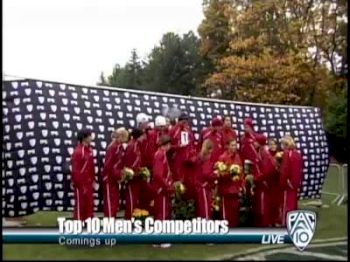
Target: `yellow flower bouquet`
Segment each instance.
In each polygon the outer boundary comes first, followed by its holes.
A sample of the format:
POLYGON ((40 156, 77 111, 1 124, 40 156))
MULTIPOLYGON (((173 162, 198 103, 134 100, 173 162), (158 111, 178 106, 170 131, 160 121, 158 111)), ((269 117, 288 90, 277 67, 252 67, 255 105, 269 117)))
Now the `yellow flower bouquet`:
POLYGON ((234 181, 238 181, 240 179, 241 167, 239 165, 233 164, 232 166, 231 164, 229 171, 232 177, 233 182, 234 181))
POLYGON ((214 210, 215 211, 217 211, 217 213, 220 209, 221 202, 221 198, 219 196, 215 196, 213 200, 213 202, 212 206, 214 210))
POLYGON ((132 216, 136 219, 144 221, 150 214, 149 213, 147 210, 137 208, 133 210, 132 216))
POLYGON ((244 162, 244 174, 247 175, 251 175, 252 173, 253 164, 250 160, 246 159, 244 162))
POLYGON ((251 185, 255 184, 254 183, 254 179, 253 175, 247 175, 245 178, 247 182, 251 185))
POLYGON ((285 154, 281 151, 279 152, 277 152, 275 156, 276 159, 278 164, 281 165, 283 158, 283 154, 285 154))
POLYGON ((176 196, 180 196, 185 193, 186 189, 186 188, 183 184, 182 182, 178 181, 174 183, 174 187, 176 196))
POLYGON ((133 170, 131 168, 125 167, 124 167, 122 171, 123 182, 124 181, 128 182, 129 181, 133 178, 135 174, 133 170))
POLYGON ((252 175, 246 175, 245 179, 249 184, 250 185, 250 189, 251 195, 254 195, 254 187, 255 189, 254 176, 252 175))
POLYGON ((151 174, 148 168, 146 167, 142 167, 140 170, 139 174, 145 181, 149 182, 150 180, 151 174))
POLYGON ((220 161, 216 162, 215 166, 215 170, 214 172, 217 176, 221 176, 226 175, 229 173, 228 167, 224 162, 220 161))

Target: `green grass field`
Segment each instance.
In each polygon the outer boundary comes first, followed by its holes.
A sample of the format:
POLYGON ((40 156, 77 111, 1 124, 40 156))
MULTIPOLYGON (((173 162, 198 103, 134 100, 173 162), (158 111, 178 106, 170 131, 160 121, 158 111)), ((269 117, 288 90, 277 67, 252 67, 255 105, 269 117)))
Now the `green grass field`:
MULTIPOLYGON (((236 244, 217 245, 211 246, 199 244, 197 245, 174 245, 168 249, 163 249, 155 248, 150 245, 119 245, 112 247, 105 247, 89 248, 85 247, 73 248, 49 244, 45 245, 17 244, 5 244, 3 247, 3 259, 8 260, 102 260, 219 260, 233 256, 246 250, 261 246, 262 245, 236 244)), ((316 240, 340 237, 347 237, 347 204, 339 206, 330 204, 335 197, 331 195, 323 195, 322 199, 322 203, 330 206, 319 208, 306 205, 310 200, 300 201, 300 208, 313 210, 317 212, 318 218, 316 232, 312 241, 316 240)), ((51 226, 56 225, 56 219, 58 215, 65 215, 69 216, 72 214, 53 212, 39 212, 27 217, 28 222, 28 226, 51 226)), ((331 168, 327 177, 324 188, 329 192, 337 192, 338 181, 335 169, 331 168)), ((291 245, 281 245, 285 247, 291 245)))

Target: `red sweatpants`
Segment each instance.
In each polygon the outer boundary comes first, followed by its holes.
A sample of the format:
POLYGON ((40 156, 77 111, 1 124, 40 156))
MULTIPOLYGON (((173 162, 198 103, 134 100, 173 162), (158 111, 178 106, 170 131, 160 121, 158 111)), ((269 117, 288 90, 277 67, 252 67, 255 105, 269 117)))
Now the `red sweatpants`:
POLYGON ((171 199, 168 195, 160 193, 161 194, 156 195, 154 201, 154 219, 161 220, 167 220, 171 219, 171 214, 172 210, 171 199))
POLYGON ((176 181, 184 181, 185 173, 185 168, 184 161, 185 157, 184 157, 182 152, 180 153, 176 153, 175 157, 171 160, 169 165, 170 165, 172 173, 173 173, 173 180, 176 181))
POLYGON ((267 190, 261 190, 257 189, 254 194, 253 203, 254 223, 255 227, 267 227, 271 225, 272 225, 271 217, 269 212, 271 207, 270 202, 270 195, 269 195, 267 190))
POLYGON ((293 190, 284 190, 282 193, 282 205, 281 216, 282 226, 286 226, 286 222, 287 214, 289 211, 293 211, 298 209, 298 195, 297 191, 293 190))
POLYGON ((148 210, 150 214, 153 214, 153 207, 150 206, 150 204, 153 199, 153 192, 151 187, 150 184, 145 181, 142 181, 140 184, 140 192, 139 207, 142 209, 148 210))
POLYGON ((94 216, 94 203, 93 188, 93 184, 91 183, 92 184, 87 184, 76 186, 74 186, 74 193, 75 201, 74 212, 73 216, 75 220, 79 220, 83 221, 89 218, 94 216))
POLYGON ((119 190, 119 184, 114 182, 107 181, 104 185, 104 190, 103 188, 104 196, 104 216, 107 217, 116 217, 117 213, 119 210, 119 201, 120 197, 119 190))
POLYGON ((270 216, 270 222, 272 225, 277 224, 281 224, 281 212, 282 192, 277 187, 267 192, 266 191, 268 200, 269 198, 270 207, 269 205, 269 210, 268 212, 270 216))
POLYGON ((211 189, 201 187, 196 189, 196 204, 197 210, 196 208, 197 214, 197 216, 202 218, 209 219, 213 219, 212 204, 213 200, 212 199, 213 194, 211 189))
POLYGON ((126 185, 125 200, 125 214, 124 218, 129 220, 132 218, 132 214, 134 209, 139 208, 140 192, 140 185, 139 181, 131 181, 126 185))
POLYGON ((223 195, 221 196, 222 204, 222 219, 227 220, 229 223, 229 227, 235 227, 239 226, 240 222, 240 207, 239 196, 235 194, 226 194, 228 195, 223 195))
POLYGON ((185 165, 182 169, 182 171, 184 175, 183 179, 183 183, 186 188, 186 190, 183 196, 181 197, 185 200, 194 199, 194 201, 197 197, 195 184, 194 177, 194 171, 192 167, 188 166, 185 165))

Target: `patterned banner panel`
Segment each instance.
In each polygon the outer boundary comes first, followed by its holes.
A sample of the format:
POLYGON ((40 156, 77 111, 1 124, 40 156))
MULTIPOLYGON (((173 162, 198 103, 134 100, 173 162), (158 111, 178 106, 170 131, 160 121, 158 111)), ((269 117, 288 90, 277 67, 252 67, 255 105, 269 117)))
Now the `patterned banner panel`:
POLYGON ((255 130, 272 138, 279 139, 286 134, 291 134, 295 139, 304 159, 304 177, 300 191, 300 199, 319 198, 329 163, 328 147, 319 108, 260 104, 253 104, 144 92, 114 88, 81 86, 36 80, 3 81, 3 109, 2 113, 3 133, 3 216, 18 216, 30 214, 40 210, 54 210, 63 211, 72 210, 73 201, 73 193, 70 182, 70 157, 76 145, 76 134, 78 129, 85 127, 93 129, 96 137, 93 141, 96 173, 95 200, 95 210, 102 211, 102 189, 100 185, 100 173, 106 149, 111 139, 111 132, 117 127, 123 126, 127 128, 134 127, 137 114, 143 111, 153 118, 167 110, 176 108, 189 114, 192 127, 198 139, 198 134, 202 128, 209 125, 213 116, 231 115, 233 126, 242 136, 244 118, 253 117, 255 125, 255 130))

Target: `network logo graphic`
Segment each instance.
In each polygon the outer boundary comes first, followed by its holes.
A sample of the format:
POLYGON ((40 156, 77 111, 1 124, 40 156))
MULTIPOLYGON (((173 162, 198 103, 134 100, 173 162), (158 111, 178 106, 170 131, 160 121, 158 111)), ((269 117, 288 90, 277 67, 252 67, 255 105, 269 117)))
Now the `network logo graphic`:
POLYGON ((302 251, 308 246, 312 239, 316 228, 316 213, 312 211, 304 210, 297 210, 288 212, 287 217, 287 229, 293 243, 299 251, 302 251))

